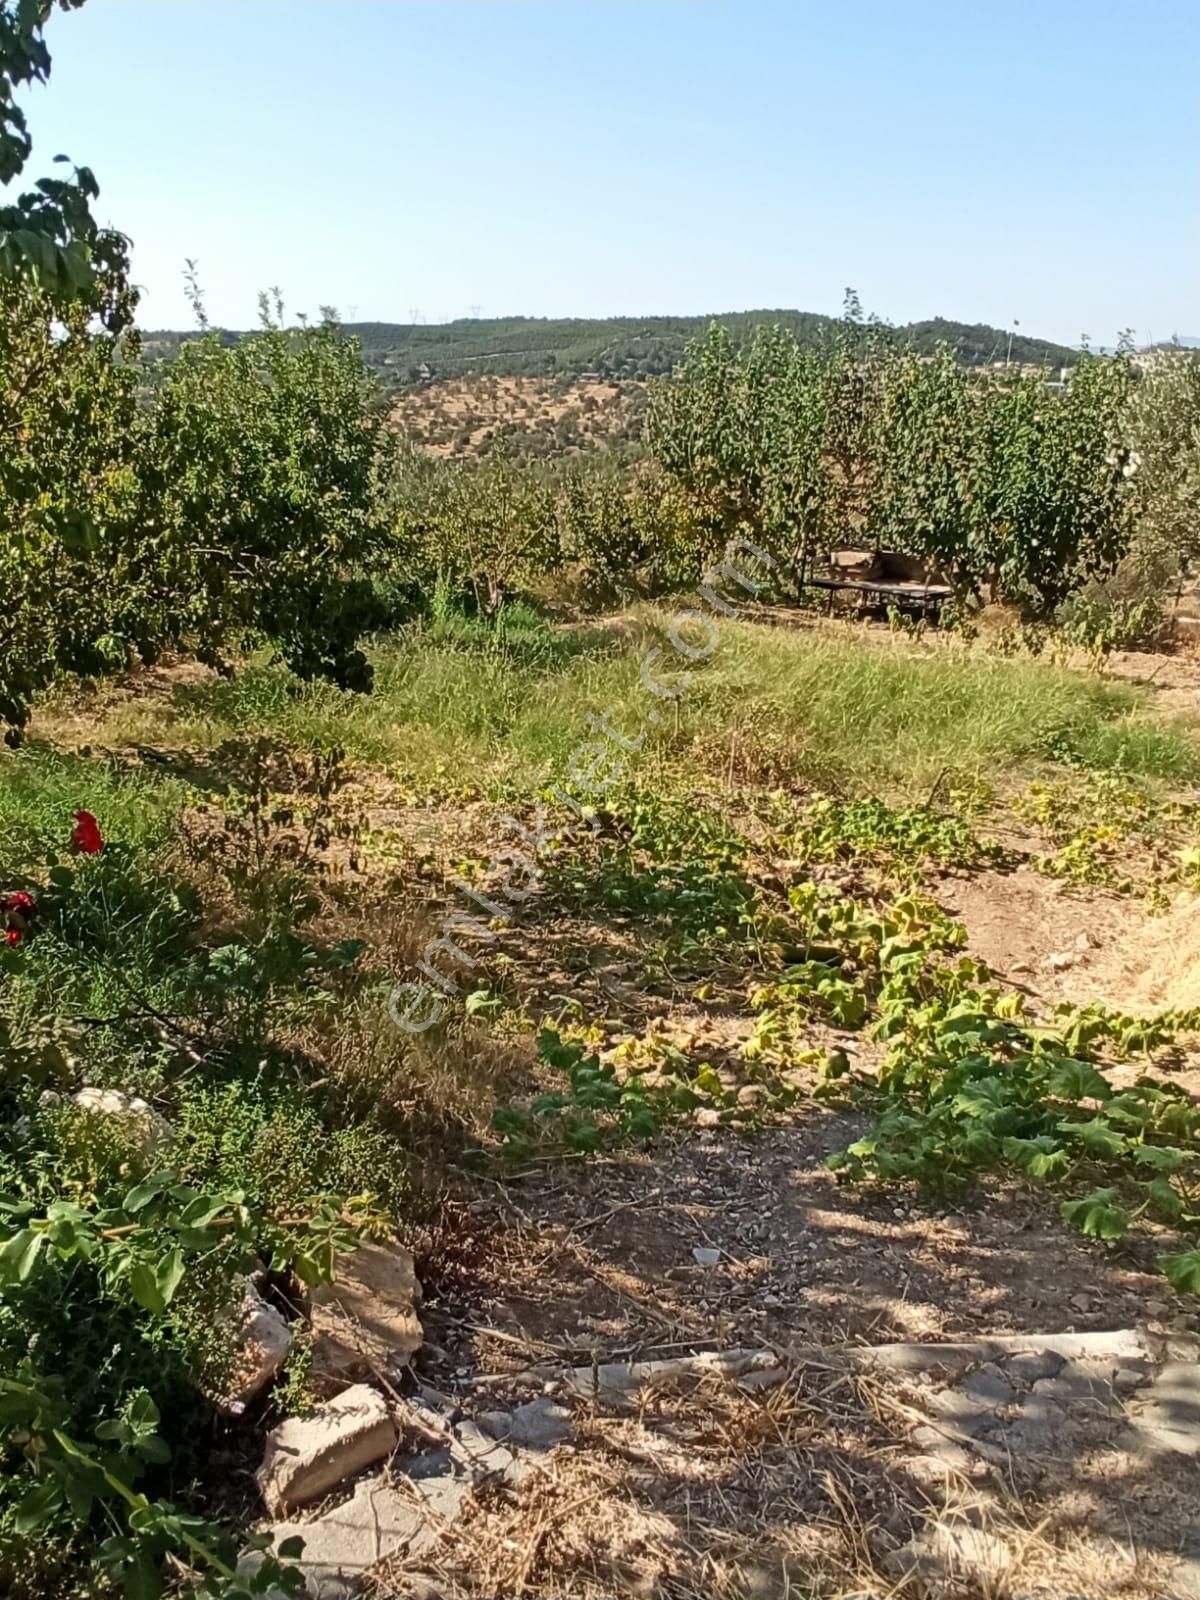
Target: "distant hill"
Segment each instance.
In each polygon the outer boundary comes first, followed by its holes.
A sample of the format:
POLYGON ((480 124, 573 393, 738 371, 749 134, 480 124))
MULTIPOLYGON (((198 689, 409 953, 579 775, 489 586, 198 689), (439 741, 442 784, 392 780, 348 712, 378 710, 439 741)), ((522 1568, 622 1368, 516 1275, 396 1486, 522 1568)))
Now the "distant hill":
MULTIPOLYGON (((539 318, 461 319, 446 324, 350 323, 346 330, 361 339, 364 360, 390 387, 399 388, 421 382, 423 367, 439 379, 483 374, 499 376, 553 376, 572 380, 590 372, 604 377, 639 378, 670 372, 688 344, 714 319, 729 327, 738 340, 748 339, 756 327, 779 323, 791 329, 801 344, 816 345, 827 339, 837 320, 828 316, 785 309, 766 309, 709 316, 588 319, 547 319, 539 318)), ((948 343, 966 365, 981 365, 1010 358, 1016 364, 1058 366, 1073 364, 1077 353, 1065 346, 1014 333, 1009 352, 1009 332, 981 324, 970 325, 939 318, 898 327, 894 334, 928 354, 940 343, 948 343)), ((144 335, 147 355, 167 354, 189 335, 161 331, 144 335)))

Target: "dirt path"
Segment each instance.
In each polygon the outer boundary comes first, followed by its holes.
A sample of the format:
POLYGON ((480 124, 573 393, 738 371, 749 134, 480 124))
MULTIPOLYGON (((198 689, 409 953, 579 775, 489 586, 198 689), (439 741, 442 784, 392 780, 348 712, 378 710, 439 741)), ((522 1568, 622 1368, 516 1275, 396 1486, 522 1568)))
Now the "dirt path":
POLYGON ((781 1348, 808 1341, 953 1339, 983 1333, 1046 1332, 1124 1326, 1138 1320, 1147 1301, 1173 1301, 1146 1248, 1104 1252, 1055 1222, 1042 1193, 992 1184, 965 1206, 945 1210, 900 1197, 841 1187, 824 1167, 826 1156, 862 1132, 853 1117, 817 1111, 798 1118, 795 1125, 742 1136, 727 1129, 696 1130, 653 1152, 529 1170, 504 1186, 484 1185, 468 1204, 489 1237, 488 1260, 468 1301, 430 1310, 434 1337, 452 1363, 521 1364, 542 1346, 607 1359, 674 1348, 763 1343, 781 1348))

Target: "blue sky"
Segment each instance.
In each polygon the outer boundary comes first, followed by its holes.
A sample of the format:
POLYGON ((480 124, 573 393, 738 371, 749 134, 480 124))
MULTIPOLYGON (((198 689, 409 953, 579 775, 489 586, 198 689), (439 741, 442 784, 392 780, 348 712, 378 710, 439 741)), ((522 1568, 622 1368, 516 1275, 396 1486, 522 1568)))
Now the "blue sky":
POLYGON ((710 312, 768 306, 834 311, 851 283, 869 308, 896 322, 935 314, 1108 344, 1125 325, 1155 338, 1200 332, 1200 4, 1195 0, 1040 0, 758 3, 754 0, 94 0, 50 23, 53 81, 29 102, 37 176, 59 149, 96 170, 103 216, 131 236, 146 326, 188 326, 181 263, 197 258, 213 321, 250 325, 259 288, 277 283, 296 310, 334 303, 345 317, 407 321, 415 308, 429 321, 470 314, 588 315, 710 312))

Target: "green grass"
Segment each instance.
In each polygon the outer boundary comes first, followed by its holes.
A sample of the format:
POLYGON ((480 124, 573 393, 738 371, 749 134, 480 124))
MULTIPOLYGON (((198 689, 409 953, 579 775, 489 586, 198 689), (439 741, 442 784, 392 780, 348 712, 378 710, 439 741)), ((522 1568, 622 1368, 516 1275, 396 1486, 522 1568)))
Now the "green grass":
POLYGON ((645 651, 659 645, 656 674, 665 681, 688 666, 667 644, 668 611, 641 607, 625 630, 596 630, 564 639, 529 624, 504 640, 477 623, 411 630, 380 642, 375 651, 376 690, 361 697, 321 684, 302 684, 283 669, 253 664, 232 678, 178 688, 169 703, 142 701, 112 713, 102 732, 106 742, 132 741, 168 749, 205 750, 233 737, 264 733, 296 746, 342 747, 354 763, 381 767, 418 790, 473 785, 484 789, 532 784, 540 771, 559 780, 573 749, 594 735, 587 715, 605 712, 627 736, 646 735, 629 775, 704 783, 720 771, 729 743, 768 745, 789 781, 893 799, 923 799, 938 778, 993 783, 1066 765, 1182 784, 1200 777, 1200 747, 1192 728, 1154 717, 1150 691, 1043 664, 916 647, 903 640, 867 640, 856 631, 797 631, 732 622, 722 624, 719 644, 676 702, 656 701, 638 679, 645 651))
POLYGON ((0 752, 0 866, 21 871, 66 854, 76 811, 88 810, 99 818, 106 835, 141 851, 154 850, 172 835, 187 794, 185 786, 168 778, 127 771, 111 763, 31 743, 17 752, 0 752))
POLYGON ((772 712, 803 776, 860 795, 875 793, 921 797, 941 773, 990 781, 1053 762, 1176 782, 1187 782, 1200 774, 1200 746, 1192 728, 1153 717, 1151 692, 1036 662, 1012 661, 940 650, 919 653, 902 640, 867 643, 860 636, 831 633, 795 634, 743 625, 726 625, 711 667, 694 691, 695 711, 731 726, 760 712, 772 712))

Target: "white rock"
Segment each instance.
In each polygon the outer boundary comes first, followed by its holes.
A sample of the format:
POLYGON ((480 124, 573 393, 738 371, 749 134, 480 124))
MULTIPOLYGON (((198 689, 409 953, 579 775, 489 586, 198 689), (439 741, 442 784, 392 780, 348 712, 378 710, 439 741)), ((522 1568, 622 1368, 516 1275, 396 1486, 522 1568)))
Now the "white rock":
POLYGON ((150 1159, 174 1136, 171 1124, 140 1097, 132 1097, 120 1090, 85 1086, 72 1096, 72 1104, 90 1114, 120 1118, 124 1123, 133 1143, 138 1147, 145 1158, 150 1159))
POLYGON ((275 1375, 286 1359, 292 1340, 290 1328, 281 1314, 264 1300, 254 1285, 247 1281, 241 1299, 216 1320, 218 1328, 227 1335, 236 1349, 232 1360, 227 1393, 216 1398, 219 1408, 235 1416, 243 1410, 247 1402, 260 1392, 275 1375))
POLYGON ((306 1418, 290 1418, 269 1433, 257 1481, 268 1509, 277 1514, 287 1507, 301 1505, 319 1498, 344 1480, 387 1457, 398 1442, 398 1431, 382 1395, 364 1383, 351 1387, 306 1418))
POLYGON ((709 1268, 718 1266, 721 1259, 720 1249, 704 1247, 694 1247, 692 1251, 693 1258, 700 1267, 709 1268))

